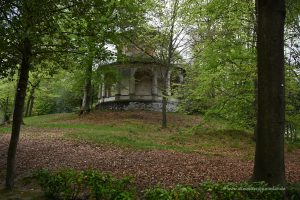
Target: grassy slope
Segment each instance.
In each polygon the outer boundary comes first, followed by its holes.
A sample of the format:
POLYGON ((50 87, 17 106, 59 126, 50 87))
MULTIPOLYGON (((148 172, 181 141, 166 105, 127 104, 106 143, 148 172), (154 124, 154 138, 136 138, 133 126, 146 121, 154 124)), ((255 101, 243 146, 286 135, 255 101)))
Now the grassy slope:
MULTIPOLYGON (((30 132, 30 128, 38 128, 47 135, 47 130, 59 130, 63 133, 63 137, 67 139, 86 141, 97 144, 106 144, 137 149, 165 149, 188 152, 201 152, 211 156, 215 154, 227 156, 233 151, 242 152, 242 157, 252 160, 254 143, 251 139, 251 132, 235 129, 223 122, 216 120, 205 121, 199 117, 195 116, 188 116, 180 114, 170 114, 169 116, 175 119, 169 123, 169 128, 164 130, 160 128, 160 123, 156 120, 161 116, 156 114, 154 119, 146 119, 147 111, 135 117, 131 115, 119 117, 119 113, 112 114, 108 112, 106 113, 93 113, 92 116, 79 117, 74 114, 57 114, 40 116, 25 118, 25 124, 30 132), (191 122, 196 119, 196 123, 191 122), (102 118, 98 117, 102 114, 102 118)), ((28 186, 35 189, 22 188, 25 186, 20 186, 18 190, 11 192, 0 191, 0 199, 12 199, 16 198, 27 199, 43 199, 43 193, 35 186, 28 186)), ((10 134, 10 127, 0 127, 0 134, 10 134)))
MULTIPOLYGON (((191 116, 175 113, 169 114, 170 120, 168 129, 160 129, 160 114, 151 112, 129 112, 125 113, 111 112, 96 112, 89 116, 79 117, 75 114, 56 114, 31 117, 24 120, 27 127, 41 128, 46 130, 57 129, 62 130, 64 138, 85 141, 100 144, 106 144, 137 149, 164 149, 188 152, 200 152, 210 154, 219 154, 227 155, 226 152, 234 150, 243 153, 245 157, 252 158, 253 156, 254 143, 251 138, 252 134, 251 132, 234 128, 226 123, 219 120, 204 120, 198 116, 191 116)), ((0 127, 0 134, 9 133, 10 127, 0 127)), ((299 148, 299 144, 288 145, 289 149, 299 148)))
MULTIPOLYGON (((252 154, 253 147, 253 143, 251 139, 251 133, 244 131, 232 129, 225 124, 218 121, 209 122, 204 122, 200 117, 190 116, 179 114, 170 114, 170 116, 176 120, 170 121, 168 129, 161 129, 159 122, 154 121, 161 116, 154 113, 155 117, 153 121, 146 119, 142 120, 138 117, 120 117, 118 120, 118 113, 113 114, 114 120, 101 119, 97 119, 97 115, 105 115, 108 113, 95 113, 92 120, 86 117, 80 118, 74 114, 58 114, 33 117, 24 119, 27 126, 40 128, 65 130, 64 137, 67 138, 76 139, 101 144, 109 144, 138 149, 168 149, 180 151, 191 152, 198 151, 210 153, 211 152, 216 153, 216 151, 209 151, 218 149, 223 153, 225 148, 232 149, 249 150, 249 154, 252 154), (197 120, 201 119, 199 123, 189 123, 189 121, 197 120)), ((143 112, 141 118, 144 118, 149 113, 143 112)))

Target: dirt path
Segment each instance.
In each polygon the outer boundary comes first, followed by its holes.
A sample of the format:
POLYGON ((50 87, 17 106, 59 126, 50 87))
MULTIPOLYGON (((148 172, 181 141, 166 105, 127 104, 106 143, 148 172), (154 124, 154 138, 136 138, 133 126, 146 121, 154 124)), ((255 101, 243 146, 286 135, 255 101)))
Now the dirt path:
MULTIPOLYGON (((134 176, 140 189, 158 184, 165 186, 173 186, 177 184, 187 184, 196 185, 200 182, 205 180, 224 181, 232 181, 236 182, 246 180, 250 178, 253 166, 252 161, 244 161, 238 158, 232 158, 216 156, 209 156, 196 153, 181 153, 172 151, 150 150, 152 151, 123 149, 109 146, 99 146, 71 141, 63 140, 55 136, 51 137, 51 135, 60 135, 59 131, 49 133, 47 138, 29 136, 25 134, 21 137, 17 155, 18 160, 17 167, 17 175, 21 177, 26 175, 34 169, 46 168, 51 169, 65 168, 86 169, 96 169, 105 172, 109 172, 119 177, 126 175, 134 176)), ((300 181, 300 150, 291 154, 287 155, 286 162, 287 179, 291 182, 300 181)), ((8 146, 9 135, 2 135, 0 138, 0 173, 4 175, 6 162, 6 154, 8 146)))

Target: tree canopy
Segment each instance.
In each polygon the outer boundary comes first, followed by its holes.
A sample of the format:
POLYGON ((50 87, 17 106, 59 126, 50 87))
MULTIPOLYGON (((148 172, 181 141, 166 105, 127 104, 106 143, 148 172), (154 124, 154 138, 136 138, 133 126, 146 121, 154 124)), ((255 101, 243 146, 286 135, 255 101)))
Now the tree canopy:
MULTIPOLYGON (((0 2, 0 123, 12 121, 12 131, 7 160, 6 188, 13 189, 16 161, 16 151, 23 117, 60 112, 73 112, 88 113, 98 105, 102 90, 109 86, 111 90, 117 90, 123 76, 117 68, 109 67, 116 63, 126 63, 130 66, 134 63, 147 62, 154 66, 159 65, 161 84, 160 107, 162 114, 162 127, 167 128, 167 104, 173 94, 179 102, 178 111, 189 114, 202 115, 207 119, 223 119, 234 126, 252 131, 257 143, 254 179, 267 181, 271 185, 284 182, 283 142, 285 133, 300 131, 300 48, 299 40, 300 34, 300 0, 277 0, 273 2, 265 0, 252 1, 234 0, 78 0, 8 0, 0 2), (142 53, 138 56, 127 55, 125 51, 132 47, 142 53), (180 71, 181 82, 173 87, 170 80, 176 79, 176 70, 180 71), (266 174, 267 165, 262 161, 269 157, 269 161, 282 168, 269 168, 266 174), (278 169, 281 174, 273 173, 278 169), (274 148, 269 147, 274 143, 274 148)), ((153 73, 147 81, 151 95, 156 95, 153 86, 156 80, 153 73)), ((130 75, 127 82, 134 85, 138 83, 134 78, 134 70, 130 69, 125 72, 130 75)))

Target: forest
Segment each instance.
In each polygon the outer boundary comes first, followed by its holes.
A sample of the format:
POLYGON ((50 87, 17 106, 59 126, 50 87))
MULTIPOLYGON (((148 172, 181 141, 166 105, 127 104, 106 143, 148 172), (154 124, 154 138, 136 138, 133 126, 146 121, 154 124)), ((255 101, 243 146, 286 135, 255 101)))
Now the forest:
POLYGON ((300 199, 300 0, 95 0, 2 0, 0 6, 0 199, 61 199, 65 200, 102 199, 128 200, 133 199, 159 200, 244 199, 300 199))

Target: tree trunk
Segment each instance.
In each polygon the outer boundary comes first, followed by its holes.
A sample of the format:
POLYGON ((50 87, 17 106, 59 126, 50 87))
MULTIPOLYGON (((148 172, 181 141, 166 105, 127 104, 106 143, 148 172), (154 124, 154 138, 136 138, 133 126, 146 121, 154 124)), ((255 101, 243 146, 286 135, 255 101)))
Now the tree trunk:
POLYGON ((91 98, 92 76, 92 63, 91 63, 87 66, 85 74, 85 78, 84 93, 82 103, 80 114, 89 113, 91 109, 91 98))
POLYGON ((94 103, 94 85, 91 85, 91 109, 94 103))
POLYGON ((30 104, 31 104, 31 93, 30 96, 28 98, 26 106, 25 115, 23 116, 28 117, 30 104))
POLYGON ((257 127, 257 135, 253 181, 264 181, 270 185, 285 184, 284 147, 284 126, 285 118, 284 73, 284 48, 283 50, 284 41, 285 0, 258 0, 258 27, 257 50, 258 80, 258 104, 257 127))
POLYGON ((35 84, 31 84, 31 88, 27 103, 25 114, 25 117, 31 116, 32 115, 32 111, 34 102, 34 98, 36 98, 34 96, 36 88, 38 88, 39 84, 40 84, 40 80, 36 80, 38 81, 35 84))
POLYGON ((6 188, 11 190, 14 186, 14 181, 16 166, 16 153, 18 141, 19 139, 20 129, 22 122, 23 112, 25 100, 26 92, 28 81, 30 67, 31 47, 31 43, 29 38, 25 38, 23 42, 22 61, 20 68, 19 74, 19 78, 16 93, 14 109, 13 116, 13 120, 11 137, 9 146, 8 151, 7 161, 6 184, 6 188))
POLYGON ((5 106, 3 120, 0 125, 10 124, 10 115, 8 111, 9 111, 9 107, 8 109, 9 105, 9 97, 7 97, 5 102, 5 106))
POLYGON ((32 116, 32 113, 34 102, 35 97, 33 96, 32 96, 29 110, 29 116, 28 114, 29 117, 32 116))
POLYGON ((167 115, 166 111, 167 111, 166 107, 167 103, 167 99, 164 95, 162 101, 162 128, 167 128, 167 115))
POLYGON ((165 76, 165 80, 164 81, 162 95, 163 95, 162 100, 162 128, 167 128, 167 76, 165 76))

